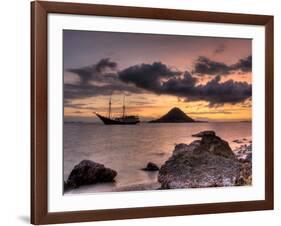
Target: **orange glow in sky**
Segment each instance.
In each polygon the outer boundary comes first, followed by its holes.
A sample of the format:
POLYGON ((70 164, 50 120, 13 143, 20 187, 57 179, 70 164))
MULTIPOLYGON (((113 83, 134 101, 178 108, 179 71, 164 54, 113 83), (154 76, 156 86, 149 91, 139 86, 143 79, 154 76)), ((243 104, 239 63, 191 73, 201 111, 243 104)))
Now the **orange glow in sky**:
POLYGON ((160 117, 174 107, 178 107, 195 120, 210 121, 250 121, 252 117, 252 102, 251 95, 252 73, 251 67, 252 41, 248 39, 224 38, 185 36, 99 32, 68 31, 66 30, 63 37, 64 41, 64 112, 65 120, 76 121, 94 121, 98 120, 92 112, 98 112, 106 116, 108 112, 108 103, 111 95, 112 101, 112 116, 121 116, 123 96, 126 95, 126 114, 139 116, 141 120, 146 121, 160 117))

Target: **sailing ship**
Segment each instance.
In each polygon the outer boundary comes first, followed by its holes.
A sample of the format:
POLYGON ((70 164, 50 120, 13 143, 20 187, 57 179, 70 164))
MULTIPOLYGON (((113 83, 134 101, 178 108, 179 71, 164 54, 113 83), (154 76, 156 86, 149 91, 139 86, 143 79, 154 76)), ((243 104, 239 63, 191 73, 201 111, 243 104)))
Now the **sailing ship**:
POLYGON ((132 125, 136 124, 140 122, 139 117, 134 115, 126 115, 125 112, 125 95, 123 98, 122 116, 120 117, 112 118, 111 115, 111 98, 110 96, 109 102, 108 117, 102 116, 102 115, 95 112, 93 113, 106 125, 132 125))

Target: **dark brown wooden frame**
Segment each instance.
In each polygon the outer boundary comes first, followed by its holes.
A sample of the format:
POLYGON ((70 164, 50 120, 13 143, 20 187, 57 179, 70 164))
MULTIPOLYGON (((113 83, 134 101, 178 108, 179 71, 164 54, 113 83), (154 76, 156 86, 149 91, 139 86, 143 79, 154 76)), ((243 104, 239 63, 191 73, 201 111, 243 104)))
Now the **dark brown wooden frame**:
POLYGON ((36 224, 44 224, 106 220, 155 217, 230 212, 243 211, 266 210, 273 209, 273 203, 274 199, 273 192, 273 88, 273 16, 223 13, 195 11, 162 9, 100 5, 37 1, 31 3, 31 223, 36 224), (182 205, 172 206, 150 207, 117 209, 64 212, 48 213, 48 184, 47 175, 48 138, 47 134, 48 128, 48 119, 47 114, 48 104, 47 81, 48 77, 47 70, 47 17, 48 13, 108 16, 134 18, 140 18, 185 21, 190 21, 252 25, 260 25, 265 26, 265 73, 266 77, 265 82, 266 97, 265 108, 265 138, 266 142, 265 153, 265 200, 221 203, 182 205))

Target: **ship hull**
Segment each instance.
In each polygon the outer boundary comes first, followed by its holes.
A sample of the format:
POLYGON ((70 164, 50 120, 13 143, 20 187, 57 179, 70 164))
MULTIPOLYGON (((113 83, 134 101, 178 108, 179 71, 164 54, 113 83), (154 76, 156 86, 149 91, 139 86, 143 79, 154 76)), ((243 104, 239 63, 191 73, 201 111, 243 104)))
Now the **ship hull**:
POLYGON ((108 118, 103 116, 96 113, 96 114, 101 121, 106 125, 134 125, 138 123, 139 123, 139 121, 125 122, 121 121, 108 118))

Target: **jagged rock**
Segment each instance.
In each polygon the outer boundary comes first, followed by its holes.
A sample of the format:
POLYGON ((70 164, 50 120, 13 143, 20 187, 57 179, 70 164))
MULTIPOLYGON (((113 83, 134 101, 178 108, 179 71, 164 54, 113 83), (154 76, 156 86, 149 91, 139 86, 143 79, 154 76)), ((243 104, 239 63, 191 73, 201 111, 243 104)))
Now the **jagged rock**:
POLYGON ((245 159, 245 162, 252 162, 252 153, 248 153, 245 159))
POLYGON ((149 162, 146 167, 141 170, 148 171, 158 171, 159 169, 159 168, 155 163, 151 162, 149 162))
POLYGON ((110 182, 114 181, 115 176, 116 177, 117 173, 116 171, 109 168, 107 168, 103 165, 90 160, 84 160, 74 167, 74 168, 71 172, 65 185, 64 184, 65 189, 74 188, 76 188, 82 185, 95 184, 95 183, 110 182))
POLYGON ((194 135, 193 136, 197 137, 201 137, 200 147, 216 155, 218 155, 229 158, 235 158, 235 155, 231 149, 228 143, 217 136, 216 135, 214 131, 204 131, 194 135))
POLYGON ((251 185, 252 183, 252 162, 243 162, 242 164, 241 162, 240 169, 240 176, 238 180, 236 181, 236 185, 241 185, 239 186, 246 185, 251 185))
POLYGON ((177 144, 171 157, 161 166, 158 177, 158 181, 163 189, 202 187, 229 186, 237 185, 237 181, 240 179, 241 163, 237 160, 228 143, 216 135, 214 131, 204 131, 194 135, 197 137, 201 137, 201 140, 197 140, 188 145, 184 144, 177 144))
POLYGON ((64 181, 64 191, 68 190, 69 188, 68 184, 66 184, 68 183, 64 181))
POLYGON ((242 145, 238 148, 235 150, 236 156, 240 163, 240 177, 238 181, 237 180, 237 185, 251 185, 252 183, 252 145, 251 143, 248 145, 242 145))
POLYGON ((235 155, 236 153, 236 158, 241 162, 251 162, 252 160, 252 145, 251 142, 248 146, 247 144, 242 145, 236 149, 234 151, 235 155))

